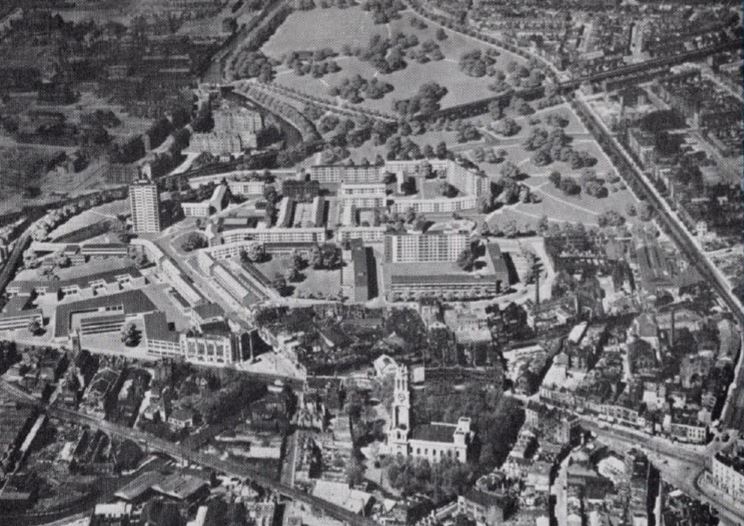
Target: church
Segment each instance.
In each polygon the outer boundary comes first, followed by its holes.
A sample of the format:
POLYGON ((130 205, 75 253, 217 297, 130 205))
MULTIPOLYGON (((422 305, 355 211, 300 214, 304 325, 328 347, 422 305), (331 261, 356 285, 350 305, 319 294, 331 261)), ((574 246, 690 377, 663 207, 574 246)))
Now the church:
POLYGON ((394 394, 391 417, 387 431, 386 451, 390 454, 425 458, 431 462, 439 462, 446 458, 453 459, 459 462, 466 462, 472 435, 470 418, 460 417, 457 424, 435 422, 418 425, 412 428, 410 424, 410 394, 408 384, 409 375, 407 367, 402 365, 397 368, 395 373, 394 394))

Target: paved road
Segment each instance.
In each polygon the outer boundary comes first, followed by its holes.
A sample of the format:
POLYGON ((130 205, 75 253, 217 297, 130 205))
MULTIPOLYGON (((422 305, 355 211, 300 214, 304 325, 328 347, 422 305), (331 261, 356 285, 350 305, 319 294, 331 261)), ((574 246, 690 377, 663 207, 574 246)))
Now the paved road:
POLYGON ((216 456, 191 450, 181 445, 160 439, 148 433, 97 419, 88 415, 59 407, 51 407, 45 406, 22 391, 4 381, 0 381, 0 388, 12 396, 22 401, 42 406, 49 416, 98 429, 111 435, 136 441, 145 446, 149 452, 156 452, 234 476, 250 480, 272 490, 285 497, 305 503, 315 510, 319 510, 326 514, 351 526, 374 526, 374 521, 352 513, 341 507, 288 486, 238 462, 223 460, 216 456))
MULTIPOLYGON (((629 174, 641 186, 643 196, 653 205, 659 220, 665 227, 670 236, 680 250, 714 289, 738 322, 740 330, 744 325, 744 310, 740 301, 733 291, 731 284, 700 248, 689 231, 667 201, 658 191, 635 161, 620 144, 604 123, 585 102, 579 99, 578 104, 581 113, 587 118, 591 119, 615 153, 624 158, 630 167, 629 174)), ((723 425, 740 430, 744 430, 744 376, 742 372, 744 360, 744 348, 740 353, 735 384, 728 394, 728 400, 722 418, 723 425)))
POLYGON ((12 278, 25 249, 30 242, 31 236, 29 231, 31 227, 28 228, 18 239, 13 249, 0 273, 0 292, 4 292, 6 287, 12 278))
POLYGON ((661 474, 662 478, 694 498, 703 502, 707 502, 717 510, 724 524, 735 525, 741 525, 744 520, 739 511, 709 492, 702 490, 698 482, 699 477, 705 470, 706 453, 694 451, 684 445, 672 443, 666 440, 637 436, 633 433, 615 428, 601 428, 591 420, 582 418, 582 426, 593 432, 604 442, 614 449, 625 451, 642 445, 643 451, 661 474))

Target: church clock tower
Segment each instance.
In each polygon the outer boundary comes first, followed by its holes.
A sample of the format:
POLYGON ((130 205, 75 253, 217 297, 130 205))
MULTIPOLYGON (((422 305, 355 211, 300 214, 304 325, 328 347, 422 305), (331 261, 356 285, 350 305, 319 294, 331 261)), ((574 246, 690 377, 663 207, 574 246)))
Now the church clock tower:
POLYGON ((410 429, 410 395, 408 387, 408 368, 405 366, 399 366, 396 371, 395 376, 392 411, 392 416, 387 433, 387 440, 392 454, 399 454, 408 455, 408 446, 407 442, 410 429))

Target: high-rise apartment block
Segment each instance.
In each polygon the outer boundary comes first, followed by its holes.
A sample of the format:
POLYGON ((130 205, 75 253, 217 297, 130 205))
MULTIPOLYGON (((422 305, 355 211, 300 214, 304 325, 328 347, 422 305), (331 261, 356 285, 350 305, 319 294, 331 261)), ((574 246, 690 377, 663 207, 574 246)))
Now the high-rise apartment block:
POLYGON ((129 190, 129 195, 131 215, 134 233, 157 233, 161 231, 160 214, 160 206, 159 195, 157 186, 154 182, 147 180, 141 180, 130 185, 129 190))

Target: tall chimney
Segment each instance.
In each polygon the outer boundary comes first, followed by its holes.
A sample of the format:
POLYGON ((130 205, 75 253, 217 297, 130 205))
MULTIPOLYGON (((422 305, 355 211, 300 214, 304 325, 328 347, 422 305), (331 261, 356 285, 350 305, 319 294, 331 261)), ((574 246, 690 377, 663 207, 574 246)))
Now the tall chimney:
POLYGON ((675 324, 676 308, 672 306, 671 315, 671 321, 670 342, 670 347, 674 347, 675 335, 675 324))

